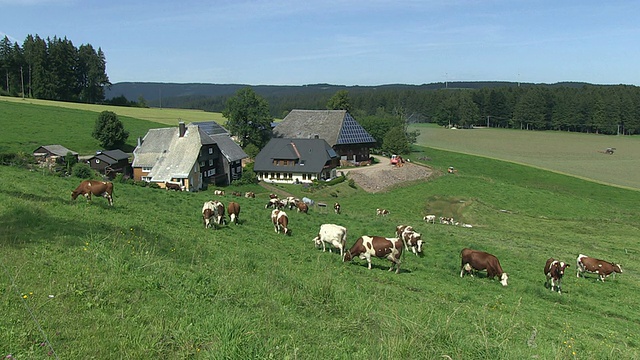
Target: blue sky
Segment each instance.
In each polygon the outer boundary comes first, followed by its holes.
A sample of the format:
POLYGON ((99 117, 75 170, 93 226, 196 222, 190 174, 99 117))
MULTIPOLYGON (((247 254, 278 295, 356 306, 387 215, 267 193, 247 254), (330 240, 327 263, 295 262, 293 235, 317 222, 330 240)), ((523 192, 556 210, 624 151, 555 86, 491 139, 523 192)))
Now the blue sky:
POLYGON ((640 1, 452 0, 329 0, 325 1, 293 0, 254 1, 238 0, 209 1, 61 0, 0 0, 0 36, 7 36, 21 45, 28 33, 42 37, 67 37, 77 47, 85 43, 102 48, 106 56, 108 76, 112 82, 236 83, 254 85, 297 85, 323 83, 343 85, 418 84, 449 81, 515 81, 541 83, 579 81, 600 84, 640 84, 640 1))

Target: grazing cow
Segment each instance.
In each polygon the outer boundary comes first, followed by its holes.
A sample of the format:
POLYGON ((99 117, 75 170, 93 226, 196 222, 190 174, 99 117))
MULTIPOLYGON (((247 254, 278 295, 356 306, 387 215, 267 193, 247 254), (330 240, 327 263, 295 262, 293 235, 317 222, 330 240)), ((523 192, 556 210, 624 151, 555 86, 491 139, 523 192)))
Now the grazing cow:
POLYGON ((606 261, 586 256, 587 255, 580 254, 577 259, 577 277, 580 277, 581 273, 584 276, 583 272, 595 273, 599 275, 599 279, 604 283, 605 278, 612 274, 618 273, 622 273, 621 265, 606 261))
POLYGON ((91 195, 101 196, 106 198, 110 206, 113 206, 113 183, 109 182, 90 180, 83 180, 80 184, 71 194, 72 200, 74 200, 80 195, 84 195, 87 201, 91 201, 91 195))
POLYGON ((242 193, 241 193, 237 191, 233 191, 232 194, 234 196, 240 197, 243 196, 242 193))
POLYGON ((214 195, 225 195, 225 191, 224 190, 220 190, 216 189, 215 191, 214 189, 214 195))
POLYGON ((378 208, 377 210, 376 208, 376 215, 381 216, 385 216, 389 214, 391 212, 387 211, 389 210, 383 209, 378 208))
MULTIPOLYGON (((326 250, 326 243, 328 243, 339 249, 341 258, 343 257, 346 244, 347 230, 345 227, 333 224, 322 224, 318 234, 313 240, 316 246, 322 245, 323 251, 324 253, 326 250)), ((331 252, 331 249, 328 250, 331 252)))
POLYGON ((436 215, 427 215, 423 217, 423 219, 425 222, 435 224, 436 215))
POLYGON ((415 232, 411 226, 403 225, 398 225, 396 228, 396 237, 401 238, 404 244, 405 250, 409 250, 409 247, 411 247, 412 252, 417 255, 422 254, 422 249, 423 241, 420 233, 415 232))
POLYGON ((275 233, 280 233, 281 230, 286 235, 291 235, 291 229, 288 228, 288 216, 283 210, 273 209, 271 215, 271 219, 274 226, 275 233))
POLYGON ((204 224, 206 228, 210 228, 213 223, 215 229, 215 224, 221 224, 220 219, 221 215, 219 214, 222 209, 222 216, 224 216, 224 206, 220 202, 216 201, 209 201, 204 203, 202 210, 204 224))
POLYGON ((273 208, 275 209, 279 208, 280 202, 280 200, 276 198, 271 198, 268 203, 265 205, 265 209, 269 208, 273 208))
POLYGON ((297 205, 297 211, 300 212, 308 214, 308 205, 303 202, 298 202, 297 205))
POLYGON ((168 190, 180 191, 182 190, 182 186, 179 183, 165 182, 165 189, 168 190))
POLYGON ((287 198, 283 200, 288 208, 291 210, 297 206, 297 204, 300 200, 294 197, 287 197, 287 198))
POLYGON ((236 202, 230 202, 227 207, 228 217, 229 215, 230 221, 231 223, 238 224, 239 218, 240 209, 240 205, 236 202))
POLYGON ((334 210, 336 214, 340 214, 341 212, 341 206, 337 201, 334 205, 334 210))
POLYGON ((245 192, 245 197, 248 198, 255 198, 255 193, 253 192, 245 192))
POLYGON ((556 260, 552 258, 549 258, 546 263, 544 269, 544 273, 546 276, 545 288, 549 284, 551 291, 554 291, 554 286, 560 295, 561 293, 561 281, 564 274, 566 268, 571 267, 567 263, 556 260))
POLYGON ((270 199, 278 199, 278 195, 273 193, 270 193, 269 196, 270 199))
POLYGON ((497 276, 500 280, 500 282, 503 286, 507 286, 508 275, 502 269, 498 259, 495 256, 485 252, 465 248, 461 252, 461 268, 460 277, 463 277, 465 273, 473 274, 472 270, 478 271, 487 270, 487 278, 492 278, 497 276))
POLYGON ((400 259, 402 252, 402 243, 400 239, 396 238, 388 238, 377 236, 362 236, 355 241, 355 243, 344 255, 343 262, 350 261, 355 257, 359 257, 362 259, 366 259, 368 263, 368 269, 371 269, 371 257, 383 258, 385 257, 393 263, 389 270, 390 272, 396 266, 396 275, 400 270, 400 259))
POLYGON ((441 224, 443 224, 454 225, 455 223, 453 218, 451 217, 440 217, 439 220, 441 224))

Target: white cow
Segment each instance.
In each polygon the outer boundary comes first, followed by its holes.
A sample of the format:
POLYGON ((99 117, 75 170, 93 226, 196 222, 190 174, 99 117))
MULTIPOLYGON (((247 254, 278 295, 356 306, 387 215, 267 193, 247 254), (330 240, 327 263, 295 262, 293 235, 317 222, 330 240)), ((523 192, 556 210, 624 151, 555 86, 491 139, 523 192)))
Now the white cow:
POLYGON ((404 244, 405 250, 407 250, 411 247, 412 252, 417 255, 422 253, 422 249, 423 241, 420 233, 416 232, 411 226, 403 225, 398 225, 396 228, 396 236, 402 240, 404 244))
MULTIPOLYGON (((340 250, 340 256, 343 256, 346 245, 347 230, 345 227, 333 224, 322 224, 318 234, 313 240, 316 246, 322 245, 323 251, 324 253, 326 250, 326 242, 332 245, 340 250)), ((331 252, 331 249, 328 250, 331 252)))
POLYGON ((423 220, 428 223, 432 223, 435 224, 436 216, 437 215, 427 215, 423 217, 423 220))

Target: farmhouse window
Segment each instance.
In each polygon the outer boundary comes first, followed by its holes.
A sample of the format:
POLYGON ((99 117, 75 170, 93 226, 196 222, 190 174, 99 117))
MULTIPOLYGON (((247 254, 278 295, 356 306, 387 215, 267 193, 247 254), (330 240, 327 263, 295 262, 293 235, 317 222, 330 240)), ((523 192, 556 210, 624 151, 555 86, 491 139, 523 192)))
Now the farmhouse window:
POLYGON ((213 166, 213 159, 209 159, 209 166, 213 166))
POLYGON ((209 150, 208 148, 209 154, 213 154, 213 148, 209 148, 209 150))
POLYGON ((152 167, 142 167, 142 171, 145 172, 150 172, 152 169, 152 167))

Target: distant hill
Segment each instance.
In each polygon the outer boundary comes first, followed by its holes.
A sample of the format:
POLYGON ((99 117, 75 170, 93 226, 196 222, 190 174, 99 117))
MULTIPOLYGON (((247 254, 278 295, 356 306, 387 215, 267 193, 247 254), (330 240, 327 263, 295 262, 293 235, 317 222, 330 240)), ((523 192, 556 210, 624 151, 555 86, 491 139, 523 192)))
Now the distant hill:
POLYGON ((215 84, 199 83, 183 83, 123 82, 113 84, 106 92, 106 99, 110 99, 115 97, 124 96, 129 100, 137 101, 142 96, 150 105, 163 107, 163 102, 168 102, 173 98, 204 98, 234 95, 239 89, 249 86, 258 94, 266 98, 298 96, 324 94, 332 95, 339 90, 347 90, 352 94, 375 90, 434 90, 447 88, 454 89, 473 89, 497 87, 510 87, 539 85, 548 86, 582 87, 588 83, 566 82, 551 84, 539 84, 495 81, 487 81, 483 82, 442 82, 418 85, 398 84, 390 84, 374 86, 352 86, 325 84, 315 84, 294 86, 280 85, 215 84))

